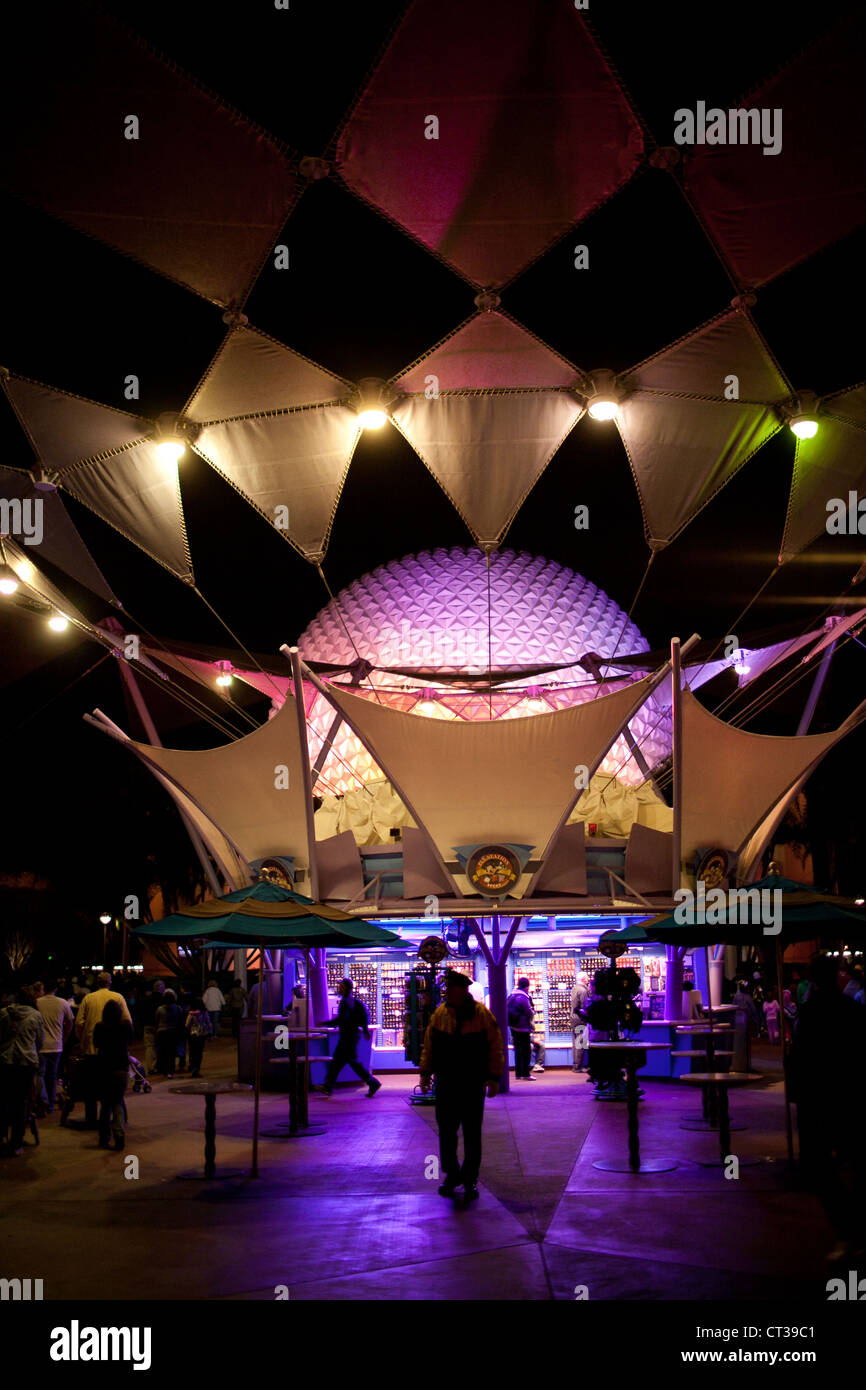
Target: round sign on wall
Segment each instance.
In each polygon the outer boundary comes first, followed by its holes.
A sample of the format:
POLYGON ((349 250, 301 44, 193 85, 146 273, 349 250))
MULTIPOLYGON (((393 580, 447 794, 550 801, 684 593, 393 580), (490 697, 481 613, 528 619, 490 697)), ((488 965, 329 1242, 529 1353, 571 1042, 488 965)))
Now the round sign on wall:
POLYGON ((437 964, 449 955, 448 947, 441 937, 430 935, 419 944, 419 956, 429 964, 437 964))
POLYGON ((475 889, 485 897, 498 898, 507 894, 518 880, 521 872, 520 862, 516 854, 506 846, 494 845, 476 850, 469 858, 466 870, 467 876, 475 889))

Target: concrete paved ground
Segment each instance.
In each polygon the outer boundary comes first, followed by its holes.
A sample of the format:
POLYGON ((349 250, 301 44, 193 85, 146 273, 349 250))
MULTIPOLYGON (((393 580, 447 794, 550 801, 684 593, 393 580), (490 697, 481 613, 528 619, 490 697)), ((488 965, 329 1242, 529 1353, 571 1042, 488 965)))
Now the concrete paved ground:
MULTIPOLYGON (((486 1104, 481 1199, 465 1211, 437 1195, 432 1169, 437 1147, 433 1110, 407 1104, 415 1075, 386 1075, 375 1099, 354 1088, 311 1099, 311 1118, 328 1124, 325 1135, 294 1140, 260 1139, 260 1178, 201 1183, 181 1181, 178 1171, 203 1165, 203 1099, 168 1094, 169 1083, 155 1077, 153 1093, 129 1097, 128 1155, 138 1158, 139 1177, 127 1179, 125 1157, 97 1149, 95 1133, 60 1128, 56 1116, 41 1122, 41 1147, 27 1147, 24 1158, 0 1160, 0 1276, 43 1278, 45 1299, 271 1299, 280 1284, 297 1300, 571 1300, 582 1285, 591 1299, 810 1299, 824 1297, 825 1255, 834 1242, 820 1207, 787 1169, 781 1084, 767 1049, 756 1048, 754 1061, 766 1082, 733 1093, 732 1112, 749 1127, 733 1136, 734 1152, 762 1159, 732 1180, 696 1161, 716 1153, 716 1136, 680 1129, 681 1117, 699 1111, 699 1094, 673 1083, 647 1081, 640 1114, 642 1155, 676 1158, 676 1171, 649 1176, 600 1172, 592 1161, 626 1154, 625 1105, 597 1103, 584 1076, 553 1070, 486 1104)), ((249 1167, 252 1131, 252 1096, 217 1098, 217 1164, 249 1167)), ((222 1039, 207 1056, 206 1075, 233 1076, 233 1043, 222 1039)), ((265 1094, 260 1129, 286 1117, 286 1098, 265 1094)))

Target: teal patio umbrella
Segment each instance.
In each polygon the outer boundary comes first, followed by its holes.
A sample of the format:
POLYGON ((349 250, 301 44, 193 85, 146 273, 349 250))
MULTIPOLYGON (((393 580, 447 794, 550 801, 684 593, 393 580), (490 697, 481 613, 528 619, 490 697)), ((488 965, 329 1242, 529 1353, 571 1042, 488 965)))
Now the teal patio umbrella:
MULTIPOLYGON (((262 963, 265 946, 304 950, 307 965, 308 993, 307 997, 304 1084, 308 1088, 309 1062, 309 951, 311 947, 342 947, 403 945, 400 935, 354 917, 340 909, 308 898, 278 884, 261 881, 210 900, 190 906, 157 922, 136 928, 137 935, 175 940, 201 940, 208 944, 239 948, 258 946, 262 963)), ((257 1017, 252 1177, 258 1176, 258 1118, 260 1105, 262 1017, 264 972, 262 968, 257 1001, 257 1017)))

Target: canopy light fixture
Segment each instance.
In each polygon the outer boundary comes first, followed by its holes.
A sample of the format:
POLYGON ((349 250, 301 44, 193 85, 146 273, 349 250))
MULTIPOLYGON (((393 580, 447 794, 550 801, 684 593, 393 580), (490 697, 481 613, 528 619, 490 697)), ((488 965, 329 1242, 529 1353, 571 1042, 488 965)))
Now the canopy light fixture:
POLYGON ((49 469, 44 464, 36 463, 30 471, 30 476, 34 486, 39 492, 56 492, 59 473, 49 469))
POLYGON ((818 433, 819 423, 817 416, 818 404, 816 395, 810 391, 805 391, 800 393, 797 399, 787 413, 787 420, 789 427, 798 439, 811 439, 818 433))
POLYGON ((8 564, 2 564, 0 567, 0 595, 9 596, 15 593, 19 586, 19 582, 14 572, 8 564))
POLYGON ((743 649, 739 649, 733 653, 732 661, 733 669, 740 675, 744 675, 749 674, 751 668, 748 662, 748 653, 743 649))
POLYGON ((58 633, 66 631, 69 626, 69 620, 63 615, 59 613, 55 613, 48 621, 48 625, 51 630, 58 633))
POLYGON ((233 676, 231 670, 231 664, 226 661, 221 661, 217 663, 220 673, 216 678, 216 685, 222 687, 229 687, 233 682, 233 676))
POLYGON ((101 913, 99 920, 101 924, 106 925, 110 924, 113 920, 111 915, 107 913, 101 913))
POLYGON ((154 439, 158 458, 168 466, 176 465, 186 452, 187 445, 193 442, 199 431, 193 423, 185 420, 176 412, 165 412, 158 417, 154 439))
POLYGON ((609 421, 615 419, 618 413, 621 397, 614 373, 607 369, 600 369, 591 374, 591 390, 587 398, 587 410, 591 418, 597 421, 609 421))
POLYGON ((353 404, 358 416, 359 427, 365 430, 382 428, 388 419, 390 407, 396 397, 387 382, 379 378, 363 378, 359 383, 355 399, 353 404))

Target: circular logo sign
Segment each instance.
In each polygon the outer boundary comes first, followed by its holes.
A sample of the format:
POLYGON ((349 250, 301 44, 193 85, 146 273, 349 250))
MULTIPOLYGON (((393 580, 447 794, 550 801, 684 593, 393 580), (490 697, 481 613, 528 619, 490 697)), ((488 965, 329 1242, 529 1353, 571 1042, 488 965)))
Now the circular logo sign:
POLYGON ((466 872, 469 879, 475 889, 484 896, 492 898, 499 898, 508 892, 518 880, 521 871, 519 859, 513 851, 503 846, 488 846, 475 851, 468 860, 466 872))
POLYGON ((617 937, 615 931, 607 931, 599 938, 598 951, 612 961, 627 952, 628 948, 626 943, 617 937))
POLYGON ((700 861, 696 870, 696 880, 703 880, 707 888, 716 888, 727 878, 729 857, 727 851, 720 849, 713 849, 705 854, 700 861))
POLYGON ((449 955, 448 947, 441 937, 431 935, 424 939, 419 946, 419 956, 429 964, 437 964, 449 955))

